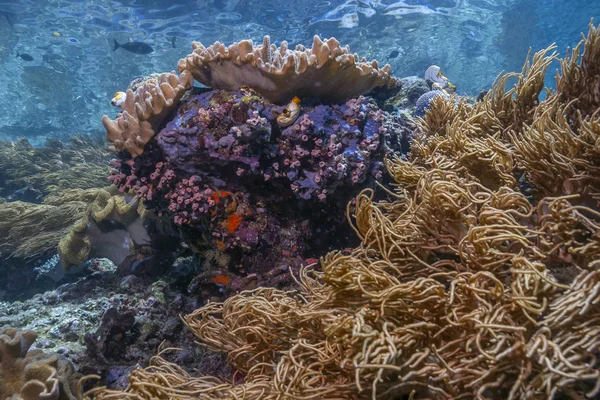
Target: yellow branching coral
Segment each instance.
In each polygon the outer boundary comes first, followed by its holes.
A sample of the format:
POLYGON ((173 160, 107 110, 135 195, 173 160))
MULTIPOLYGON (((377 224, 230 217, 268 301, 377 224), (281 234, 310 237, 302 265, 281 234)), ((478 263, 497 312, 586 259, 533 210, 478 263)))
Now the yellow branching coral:
POLYGON ((249 86, 270 101, 280 104, 288 102, 295 96, 318 96, 329 101, 342 102, 365 93, 377 86, 385 85, 390 77, 390 65, 379 68, 377 61, 368 62, 351 53, 347 46, 342 47, 334 37, 324 41, 315 35, 311 49, 298 44, 294 51, 288 48, 287 42, 283 41, 280 47, 271 44, 269 36, 265 37, 262 45, 254 46, 251 40, 246 40, 226 46, 218 41, 207 48, 198 42, 193 42, 193 52, 179 61, 178 68, 180 72, 189 71, 197 81, 215 89, 236 90, 243 86, 249 86))
POLYGON ((193 85, 193 78, 189 72, 184 71, 178 76, 173 73, 166 73, 153 76, 146 80, 134 90, 128 89, 122 106, 122 110, 114 121, 107 116, 103 116, 102 121, 107 133, 107 140, 114 144, 109 149, 113 151, 127 150, 134 158, 142 153, 145 145, 154 135, 166 116, 176 107, 183 96, 193 85))
POLYGON ((87 394, 97 399, 201 398, 236 399, 393 399, 405 396, 416 399, 546 399, 562 395, 572 398, 600 396, 600 208, 598 204, 598 112, 585 108, 596 100, 593 89, 574 82, 595 82, 597 66, 587 65, 600 54, 600 32, 594 27, 582 45, 585 61, 563 61, 564 82, 540 101, 544 73, 554 56, 543 50, 526 64, 515 86, 506 93, 507 79, 501 77, 486 98, 477 105, 433 103, 429 115, 422 120, 409 159, 389 158, 386 165, 396 183, 388 201, 375 202, 372 190, 363 192, 348 208, 348 217, 362 244, 349 253, 333 252, 322 258, 320 272, 309 267, 300 271, 298 291, 284 292, 266 288, 243 292, 222 303, 212 303, 183 318, 203 346, 226 354, 244 378, 237 384, 206 377, 194 378, 158 357, 151 366, 133 372, 124 393, 97 388, 87 394), (516 179, 521 175, 527 177, 536 190, 535 197, 522 193, 516 179))

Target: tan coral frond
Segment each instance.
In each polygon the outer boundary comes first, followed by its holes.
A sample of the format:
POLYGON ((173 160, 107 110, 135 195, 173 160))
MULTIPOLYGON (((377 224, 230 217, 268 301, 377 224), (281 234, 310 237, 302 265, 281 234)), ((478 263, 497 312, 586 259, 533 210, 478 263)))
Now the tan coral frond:
POLYGON ((584 117, 596 112, 600 104, 600 26, 594 27, 592 22, 590 22, 588 34, 579 43, 573 50, 567 51, 567 55, 561 62, 561 74, 557 72, 556 81, 557 93, 562 103, 571 103, 571 106, 566 110, 569 117, 574 118, 577 111, 584 117))
POLYGON ((116 119, 112 120, 106 114, 101 118, 107 133, 106 139, 114 144, 109 148, 113 151, 127 150, 134 157, 138 156, 143 153, 144 147, 155 134, 166 117, 177 105, 183 96, 193 85, 193 78, 189 72, 184 71, 178 76, 173 73, 165 73, 151 76, 146 79, 133 90, 128 88, 122 108, 116 119))
POLYGON ((502 75, 498 78, 477 109, 486 111, 487 118, 481 122, 491 134, 495 134, 495 128, 501 130, 502 136, 510 132, 520 132, 523 124, 530 124, 533 119, 533 114, 540 101, 540 96, 544 87, 544 77, 549 66, 556 58, 556 53, 552 52, 557 46, 551 45, 546 49, 536 52, 530 61, 529 53, 521 72, 502 75), (518 79, 510 90, 506 91, 506 86, 511 79, 518 79))
POLYGON ((263 44, 254 46, 252 41, 246 40, 226 46, 218 41, 208 48, 197 42, 193 42, 193 52, 178 62, 179 72, 189 71, 198 82, 215 89, 236 90, 243 86, 247 86, 255 90, 268 100, 278 104, 285 104, 295 96, 304 97, 318 96, 325 100, 336 102, 342 102, 365 93, 377 86, 385 85, 390 77, 390 65, 379 68, 377 61, 368 62, 351 53, 347 46, 342 47, 334 37, 324 41, 318 36, 314 36, 312 48, 308 49, 300 45, 294 50, 288 48, 288 43, 284 40, 279 48, 270 43, 270 36, 265 36, 263 44))

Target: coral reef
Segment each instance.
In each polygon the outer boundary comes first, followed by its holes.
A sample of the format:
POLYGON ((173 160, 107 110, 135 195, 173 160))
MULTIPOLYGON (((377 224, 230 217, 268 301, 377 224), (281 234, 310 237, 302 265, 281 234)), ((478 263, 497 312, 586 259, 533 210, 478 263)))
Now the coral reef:
POLYGON ((600 96, 599 76, 600 28, 591 27, 587 36, 563 62, 556 91, 541 99, 545 71, 555 56, 539 51, 519 74, 503 76, 477 105, 436 98, 419 126, 408 160, 390 158, 386 166, 396 183, 392 201, 375 201, 371 190, 364 191, 347 209, 361 243, 350 255, 335 251, 320 259, 321 270, 304 267, 297 278, 301 289, 290 292, 265 287, 243 292, 220 303, 210 303, 183 318, 204 348, 225 354, 237 373, 230 379, 193 375, 158 355, 151 360, 149 367, 133 370, 124 392, 98 387, 86 393, 87 399, 145 399, 178 397, 183 399, 298 398, 338 399, 411 397, 437 399, 470 398, 542 399, 563 396, 572 398, 597 397, 600 392, 600 217, 597 154, 600 96), (519 79, 512 89, 505 91, 506 80, 513 75, 519 79), (519 183, 522 177, 527 183, 527 193, 519 183))
POLYGON ((385 85, 390 77, 390 65, 379 68, 377 61, 368 62, 365 58, 359 59, 358 55, 352 54, 347 46, 342 47, 334 37, 324 41, 315 35, 310 50, 299 44, 294 50, 288 48, 288 43, 284 40, 279 47, 271 43, 269 36, 265 36, 262 45, 254 46, 251 40, 245 40, 226 46, 218 41, 207 48, 197 41, 192 44, 193 52, 178 62, 179 72, 189 71, 195 80, 212 88, 233 91, 239 90, 243 86, 251 87, 271 102, 282 104, 291 100, 294 96, 305 97, 317 96, 325 101, 341 103, 365 93, 377 86, 385 85))
POLYGON ((283 107, 272 105, 250 88, 237 92, 215 90, 197 94, 191 93, 179 107, 176 115, 146 147, 144 154, 134 159, 122 153, 118 159, 111 162, 115 169, 109 179, 122 193, 134 192, 158 216, 171 218, 187 245, 200 252, 208 245, 223 253, 238 273, 268 273, 281 267, 298 267, 303 261, 303 255, 310 247, 315 251, 329 246, 338 239, 326 234, 336 230, 343 222, 345 204, 353 191, 372 185, 375 179, 381 177, 384 156, 392 147, 400 148, 401 144, 388 131, 385 125, 398 122, 362 97, 334 106, 298 107, 299 116, 288 127, 280 127, 277 121, 283 107))
POLYGON ((153 75, 141 81, 134 82, 134 86, 127 90, 125 100, 121 106, 122 110, 113 121, 107 115, 103 116, 102 122, 107 132, 107 140, 114 144, 109 149, 113 151, 126 150, 134 157, 142 154, 145 145, 155 134, 166 117, 171 113, 185 93, 193 86, 193 79, 189 72, 182 71, 180 76, 170 73, 166 73, 153 75))
POLYGON ((79 375, 75 374, 73 365, 63 357, 49 356, 38 350, 29 350, 38 335, 32 331, 23 331, 5 327, 0 329, 0 398, 8 398, 18 400, 76 400, 77 386, 79 375))

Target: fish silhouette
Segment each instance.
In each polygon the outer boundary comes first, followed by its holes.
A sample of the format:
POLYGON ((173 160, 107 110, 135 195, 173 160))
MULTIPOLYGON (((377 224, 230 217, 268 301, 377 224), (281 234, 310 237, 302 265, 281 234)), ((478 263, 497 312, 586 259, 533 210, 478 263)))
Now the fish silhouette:
POLYGON ((34 59, 30 54, 24 53, 18 53, 17 51, 17 57, 19 57, 25 61, 33 61, 34 59))
POLYGON ((118 50, 116 49, 121 48, 132 53, 145 55, 153 52, 153 48, 149 45, 145 43, 141 42, 128 42, 120 44, 114 39, 114 46, 113 51, 118 50))

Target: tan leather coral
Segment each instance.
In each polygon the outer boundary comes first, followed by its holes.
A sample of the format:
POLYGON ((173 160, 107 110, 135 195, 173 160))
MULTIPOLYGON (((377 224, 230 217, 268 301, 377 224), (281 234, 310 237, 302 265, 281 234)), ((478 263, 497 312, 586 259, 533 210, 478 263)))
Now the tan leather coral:
POLYGON ((390 78, 390 65, 379 68, 377 61, 368 62, 365 58, 359 59, 358 55, 350 53, 348 46, 342 47, 334 37, 324 41, 315 35, 312 48, 308 49, 301 45, 296 46, 295 50, 289 49, 286 41, 282 42, 280 48, 271 43, 269 36, 265 36, 262 45, 254 46, 251 40, 245 40, 226 46, 218 41, 207 48, 197 41, 192 44, 193 52, 178 62, 179 72, 189 71, 198 82, 216 89, 237 90, 242 86, 249 86, 274 103, 283 104, 289 101, 295 96, 317 96, 327 101, 342 102, 367 92, 375 87, 384 85, 390 78))
POLYGON ((125 99, 121 107, 122 111, 118 115, 116 119, 112 120, 107 116, 103 115, 102 122, 107 132, 106 139, 114 144, 109 149, 113 151, 127 150, 134 157, 142 154, 146 143, 153 137, 163 120, 177 105, 187 90, 193 86, 193 78, 189 72, 184 71, 178 76, 173 73, 156 74, 145 79, 135 87, 127 90, 125 99))
POLYGON ((31 345, 35 342, 37 336, 35 332, 27 330, 23 331, 11 328, 0 328, 0 399, 31 400, 55 400, 59 399, 76 400, 71 388, 75 386, 74 377, 74 370, 72 366, 66 359, 44 354, 39 350, 30 350, 31 345))
POLYGON ((80 264, 93 257, 107 258, 119 265, 131 252, 134 246, 147 243, 149 240, 141 218, 148 214, 144 206, 137 198, 118 193, 114 186, 107 189, 97 189, 93 200, 89 201, 87 210, 83 216, 71 226, 69 231, 60 241, 58 245, 58 253, 65 271, 74 266, 80 264), (98 223, 104 221, 115 221, 124 229, 115 229, 105 232, 98 227, 98 223))

